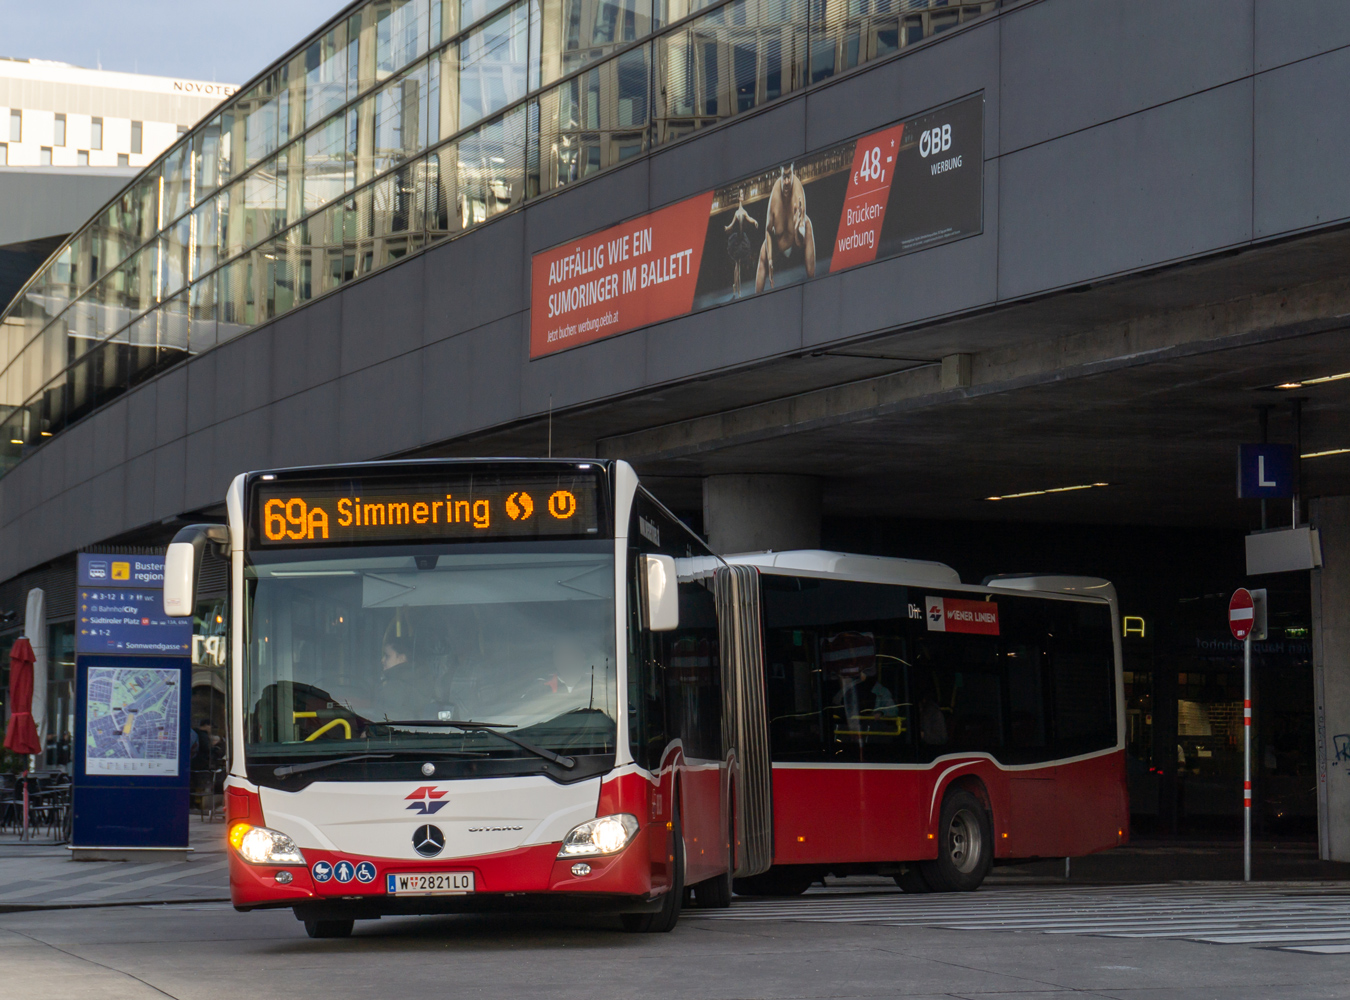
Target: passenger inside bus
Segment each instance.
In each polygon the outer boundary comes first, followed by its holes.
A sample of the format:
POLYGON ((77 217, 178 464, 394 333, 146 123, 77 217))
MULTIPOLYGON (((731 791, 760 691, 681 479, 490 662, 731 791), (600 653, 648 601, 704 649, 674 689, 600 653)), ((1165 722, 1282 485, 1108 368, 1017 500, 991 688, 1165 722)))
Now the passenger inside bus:
POLYGON ((899 718, 899 708, 893 694, 879 679, 875 641, 871 632, 844 632, 826 638, 822 644, 821 659, 828 673, 833 674, 839 685, 831 703, 843 709, 845 726, 836 728, 850 735, 864 735, 863 731, 898 735, 897 726, 893 724, 882 726, 870 725, 870 720, 899 718))

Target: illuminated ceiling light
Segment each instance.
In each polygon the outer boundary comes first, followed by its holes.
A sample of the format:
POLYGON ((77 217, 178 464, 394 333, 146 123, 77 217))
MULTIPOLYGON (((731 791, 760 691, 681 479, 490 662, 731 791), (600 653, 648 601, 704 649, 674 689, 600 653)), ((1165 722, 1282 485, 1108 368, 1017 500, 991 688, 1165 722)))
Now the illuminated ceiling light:
POLYGON ((1350 372, 1287 381, 1277 384, 1272 387, 1277 390, 1289 390, 1302 388, 1308 386, 1343 380, 1350 379, 1350 372))
POLYGON ((23 445, 24 441, 21 439, 11 439, 10 442, 12 444, 19 445, 23 445))
POLYGON ((1300 459, 1307 459, 1337 455, 1350 453, 1350 447, 1339 448, 1301 454, 1300 459))
POLYGON ((1096 482, 1094 483, 1068 486, 996 496, 989 496, 983 499, 990 501, 995 501, 1069 492, 1108 486, 1111 484, 1104 482, 1096 482))
POLYGON ((1333 375, 1304 379, 1302 385, 1310 385, 1342 380, 1350 378, 1350 372, 1346 372, 1333 375))

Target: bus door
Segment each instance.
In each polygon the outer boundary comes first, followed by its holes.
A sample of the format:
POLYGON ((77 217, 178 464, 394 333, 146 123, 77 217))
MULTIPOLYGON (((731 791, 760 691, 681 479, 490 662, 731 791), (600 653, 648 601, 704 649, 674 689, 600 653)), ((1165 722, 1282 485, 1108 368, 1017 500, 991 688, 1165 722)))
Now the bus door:
MULTIPOLYGON (((640 614, 632 618, 640 633, 640 665, 630 665, 630 705, 638 711, 631 716, 635 759, 658 775, 661 814, 671 820, 673 798, 678 795, 686 864, 685 883, 691 885, 727 870, 728 827, 724 806, 720 647, 714 583, 717 562, 693 534, 641 491, 635 497, 629 536, 630 566, 636 579, 637 556, 650 553, 676 557, 680 619, 677 629, 659 633, 640 628, 640 614)), ((654 862, 665 853, 653 839, 654 862)))

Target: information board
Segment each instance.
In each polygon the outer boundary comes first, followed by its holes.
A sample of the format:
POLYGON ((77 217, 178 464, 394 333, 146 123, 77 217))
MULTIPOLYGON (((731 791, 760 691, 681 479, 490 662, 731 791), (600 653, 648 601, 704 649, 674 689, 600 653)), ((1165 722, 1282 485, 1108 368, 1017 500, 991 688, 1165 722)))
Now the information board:
POLYGON ((74 756, 72 848, 91 849, 186 848, 189 787, 189 738, 192 619, 167 619, 162 606, 163 557, 80 553, 77 566, 76 715, 77 750, 74 756))
POLYGON ((121 653, 167 655, 190 655, 192 638, 191 618, 170 618, 165 615, 161 590, 97 588, 81 586, 79 590, 78 625, 76 636, 76 653, 121 653))

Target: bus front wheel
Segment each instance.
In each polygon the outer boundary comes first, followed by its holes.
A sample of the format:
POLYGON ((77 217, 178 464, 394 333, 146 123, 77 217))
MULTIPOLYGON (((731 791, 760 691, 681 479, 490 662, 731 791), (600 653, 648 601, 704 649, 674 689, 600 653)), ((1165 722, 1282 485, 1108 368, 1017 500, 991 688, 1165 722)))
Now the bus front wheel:
POLYGON ((935 892, 973 891, 978 888, 992 866, 993 834, 989 815, 980 800, 969 792, 957 790, 951 793, 944 799, 938 831, 939 847, 937 860, 921 864, 920 870, 924 882, 935 892))
POLYGON ((304 925, 309 938, 345 938, 351 936, 354 925, 354 920, 305 920, 304 925))
POLYGON ((673 810, 670 850, 673 865, 671 885, 664 897, 661 908, 655 912, 621 914, 621 920, 624 930, 634 933, 659 933, 671 931, 678 921, 685 893, 685 850, 682 835, 678 797, 673 810))

